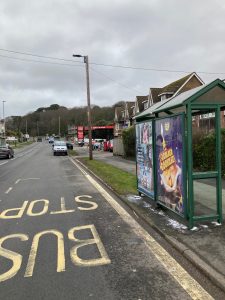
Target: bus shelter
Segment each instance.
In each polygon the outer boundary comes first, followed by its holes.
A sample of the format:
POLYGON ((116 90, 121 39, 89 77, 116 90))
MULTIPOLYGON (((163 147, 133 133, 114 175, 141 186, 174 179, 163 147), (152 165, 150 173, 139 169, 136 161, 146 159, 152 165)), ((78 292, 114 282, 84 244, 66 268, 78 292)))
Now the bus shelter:
POLYGON ((171 210, 186 219, 189 223, 191 229, 196 221, 206 221, 210 220, 222 223, 222 196, 221 173, 221 124, 225 124, 224 118, 225 100, 225 83, 218 78, 210 83, 182 93, 177 96, 158 102, 143 112, 136 116, 136 155, 137 177, 137 187, 138 191, 153 199, 159 204, 171 210))

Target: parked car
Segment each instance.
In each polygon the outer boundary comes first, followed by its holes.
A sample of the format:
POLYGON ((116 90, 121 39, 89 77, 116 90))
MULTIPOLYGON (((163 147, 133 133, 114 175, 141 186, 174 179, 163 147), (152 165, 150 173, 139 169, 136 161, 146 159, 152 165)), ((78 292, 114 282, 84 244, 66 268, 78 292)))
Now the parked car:
POLYGON ((6 144, 7 145, 1 145, 0 148, 0 157, 3 158, 7 158, 9 159, 14 157, 14 150, 10 146, 6 144))
POLYGON ((78 145, 81 147, 85 146, 84 145, 84 140, 78 140, 78 145))
POLYGON ((108 146, 108 151, 113 152, 113 140, 110 140, 108 146))
POLYGON ((55 141, 53 147, 52 145, 53 150, 53 154, 54 156, 58 154, 63 154, 68 155, 68 151, 67 147, 66 142, 62 141, 55 141))
POLYGON ((66 142, 67 148, 68 149, 73 150, 73 144, 69 142, 66 142))
POLYGON ((54 142, 54 138, 53 137, 49 137, 49 139, 48 140, 50 144, 53 144, 54 142))

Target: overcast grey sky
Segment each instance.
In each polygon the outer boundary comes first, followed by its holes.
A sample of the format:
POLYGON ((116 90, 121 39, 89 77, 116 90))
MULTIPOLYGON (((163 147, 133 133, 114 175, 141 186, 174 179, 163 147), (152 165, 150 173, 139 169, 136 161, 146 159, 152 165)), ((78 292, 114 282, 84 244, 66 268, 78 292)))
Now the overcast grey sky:
POLYGON ((86 93, 85 70, 82 58, 72 58, 73 53, 88 55, 90 63, 91 103, 101 106, 110 106, 121 100, 134 100, 136 95, 147 95, 150 87, 161 87, 194 71, 203 73, 197 73, 206 83, 216 78, 225 79, 225 1, 217 0, 112 0, 0 0, 0 49, 22 52, 74 60, 70 62, 39 58, 0 50, 0 114, 2 118, 2 100, 5 100, 5 115, 23 115, 40 107, 55 103, 69 107, 86 105, 86 93), (167 72, 113 67, 97 65, 92 63, 119 66, 125 66, 174 71, 181 70, 186 72, 167 72), (58 64, 51 64, 16 60, 23 59, 49 62, 58 64), (214 72, 218 74, 206 74, 214 72))

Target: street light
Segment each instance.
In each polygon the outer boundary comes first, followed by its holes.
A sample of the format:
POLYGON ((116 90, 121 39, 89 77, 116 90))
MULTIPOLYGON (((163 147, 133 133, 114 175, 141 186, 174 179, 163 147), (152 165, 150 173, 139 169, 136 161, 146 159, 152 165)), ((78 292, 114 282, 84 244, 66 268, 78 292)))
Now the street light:
POLYGON ((79 55, 77 54, 73 54, 73 57, 82 57, 84 58, 84 62, 86 65, 86 76, 87 94, 87 109, 88 123, 89 147, 89 160, 91 160, 93 159, 92 148, 92 137, 91 120, 91 115, 90 98, 90 93, 89 76, 89 67, 88 56, 79 55))
POLYGON ((4 100, 2 101, 3 105, 3 122, 4 126, 3 124, 4 133, 3 131, 3 136, 5 136, 6 131, 5 122, 5 118, 4 107, 4 103, 7 101, 4 100))

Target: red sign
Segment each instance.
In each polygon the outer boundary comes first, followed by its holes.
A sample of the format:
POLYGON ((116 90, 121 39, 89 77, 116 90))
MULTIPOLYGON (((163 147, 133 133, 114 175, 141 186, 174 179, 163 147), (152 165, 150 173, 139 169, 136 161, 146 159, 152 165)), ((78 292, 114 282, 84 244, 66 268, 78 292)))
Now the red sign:
POLYGON ((84 137, 83 131, 78 131, 78 139, 83 139, 84 137))
MULTIPOLYGON (((92 130, 101 129, 113 129, 114 127, 114 125, 110 125, 106 126, 92 126, 91 128, 92 130)), ((86 127, 85 125, 84 130, 86 130, 87 132, 88 128, 87 125, 86 127)))

